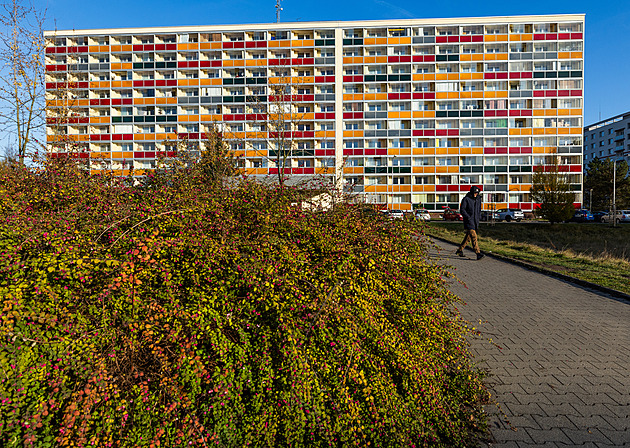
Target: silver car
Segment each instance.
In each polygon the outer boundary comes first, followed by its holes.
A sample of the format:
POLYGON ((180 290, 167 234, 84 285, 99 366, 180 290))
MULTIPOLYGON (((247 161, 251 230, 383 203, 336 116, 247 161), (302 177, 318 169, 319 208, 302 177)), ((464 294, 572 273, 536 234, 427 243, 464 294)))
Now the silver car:
POLYGON ((510 208, 508 209, 499 209, 493 213, 493 218, 496 220, 501 221, 505 220, 507 222, 515 221, 520 222, 524 217, 524 212, 520 209, 510 208))
POLYGON ((414 215, 416 220, 424 221, 426 222, 431 221, 431 216, 428 210, 426 209, 419 209, 415 210, 414 215))

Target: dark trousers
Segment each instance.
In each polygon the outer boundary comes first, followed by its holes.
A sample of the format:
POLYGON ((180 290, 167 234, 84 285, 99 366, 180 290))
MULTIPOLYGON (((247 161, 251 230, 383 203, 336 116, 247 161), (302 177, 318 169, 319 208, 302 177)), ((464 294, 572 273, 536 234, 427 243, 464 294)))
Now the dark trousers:
POLYGON ((478 254, 480 251, 478 244, 477 233, 476 231, 471 229, 467 229, 466 232, 465 236, 460 246, 459 245, 459 249, 461 252, 465 248, 469 241, 471 242, 473 250, 478 254))

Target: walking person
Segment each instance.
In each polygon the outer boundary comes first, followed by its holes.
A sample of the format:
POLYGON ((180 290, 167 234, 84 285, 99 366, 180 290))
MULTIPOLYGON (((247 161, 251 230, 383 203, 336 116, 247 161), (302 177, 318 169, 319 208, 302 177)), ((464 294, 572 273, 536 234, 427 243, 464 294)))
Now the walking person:
POLYGON ((476 186, 472 186, 470 190, 462 200, 460 206, 460 212, 463 218, 464 229, 466 233, 464 238, 456 253, 459 257, 465 257, 463 250, 470 241, 477 256, 477 260, 481 260, 484 256, 479 249, 477 235, 481 213, 481 203, 480 188, 476 186))

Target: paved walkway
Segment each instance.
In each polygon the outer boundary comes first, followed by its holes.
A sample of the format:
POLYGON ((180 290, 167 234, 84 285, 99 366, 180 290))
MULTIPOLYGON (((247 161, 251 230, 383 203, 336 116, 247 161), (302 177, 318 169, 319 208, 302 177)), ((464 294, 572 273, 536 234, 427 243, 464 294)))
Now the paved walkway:
POLYGON ((453 271, 467 286, 454 282, 450 288, 467 303, 459 308, 463 316, 483 332, 485 339, 474 340, 472 348, 480 367, 489 370, 489 388, 500 407, 490 406, 486 410, 494 415, 491 420, 492 447, 562 447, 585 446, 591 447, 630 446, 630 303, 489 257, 476 261, 473 251, 465 250, 466 258, 454 256, 455 246, 439 242, 440 251, 435 255, 454 267, 453 271))

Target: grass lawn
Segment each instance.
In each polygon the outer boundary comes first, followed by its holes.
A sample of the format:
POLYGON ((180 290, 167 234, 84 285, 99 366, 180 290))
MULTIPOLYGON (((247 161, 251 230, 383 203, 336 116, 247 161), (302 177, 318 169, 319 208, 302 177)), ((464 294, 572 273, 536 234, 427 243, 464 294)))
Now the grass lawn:
MULTIPOLYGON (((479 232, 479 243, 482 251, 494 253, 521 260, 555 271, 630 294, 630 225, 623 224, 617 228, 603 224, 578 224, 572 223, 551 225, 547 223, 525 223, 509 223, 481 224, 479 232)), ((461 223, 433 221, 426 226, 426 233, 459 243, 463 237, 463 227, 461 223)))

